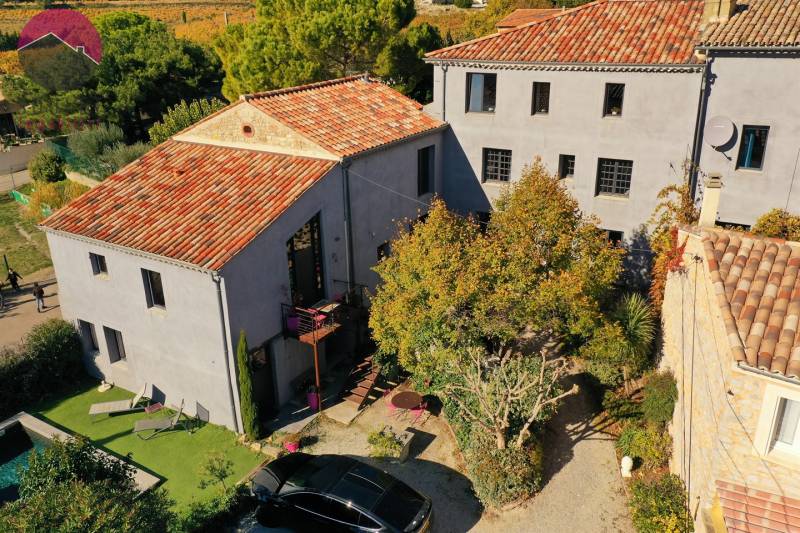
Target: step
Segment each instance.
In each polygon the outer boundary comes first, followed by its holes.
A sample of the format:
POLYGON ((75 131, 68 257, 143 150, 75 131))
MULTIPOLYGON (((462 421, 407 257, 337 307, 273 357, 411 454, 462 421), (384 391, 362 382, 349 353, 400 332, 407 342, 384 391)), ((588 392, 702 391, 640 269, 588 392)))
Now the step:
POLYGON ((361 385, 363 384, 358 384, 357 386, 353 388, 350 392, 353 394, 359 395, 363 397, 367 395, 370 391, 370 387, 366 386, 361 385))
POLYGON ((343 398, 343 399, 354 403, 358 405, 361 405, 364 400, 364 397, 355 395, 348 395, 343 398))

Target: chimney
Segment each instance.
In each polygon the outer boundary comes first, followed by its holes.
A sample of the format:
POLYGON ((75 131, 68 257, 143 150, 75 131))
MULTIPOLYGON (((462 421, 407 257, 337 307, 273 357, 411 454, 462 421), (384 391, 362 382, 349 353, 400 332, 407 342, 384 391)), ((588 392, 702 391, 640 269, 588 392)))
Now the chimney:
POLYGON ((705 0, 704 9, 702 17, 702 24, 705 25, 711 23, 715 23, 724 22, 730 19, 736 11, 736 4, 737 0, 705 0))
POLYGON ((717 173, 711 173, 706 181, 703 196, 700 217, 698 223, 699 227, 714 227, 715 225, 719 208, 720 198, 722 184, 721 175, 717 173))

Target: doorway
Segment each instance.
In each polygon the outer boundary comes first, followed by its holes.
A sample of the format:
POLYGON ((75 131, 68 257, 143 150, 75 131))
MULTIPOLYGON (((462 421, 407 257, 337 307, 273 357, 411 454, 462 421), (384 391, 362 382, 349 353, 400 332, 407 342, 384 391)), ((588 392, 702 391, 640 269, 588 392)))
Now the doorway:
POLYGON ((318 212, 287 241, 287 254, 292 302, 295 306, 308 307, 325 298, 321 240, 320 215, 318 212))

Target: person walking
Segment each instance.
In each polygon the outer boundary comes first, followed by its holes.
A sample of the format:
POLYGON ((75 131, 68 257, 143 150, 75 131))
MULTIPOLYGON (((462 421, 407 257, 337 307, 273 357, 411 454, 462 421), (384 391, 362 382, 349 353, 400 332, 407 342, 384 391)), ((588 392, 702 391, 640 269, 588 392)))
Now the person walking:
POLYGON ((36 300, 37 306, 37 312, 41 313, 46 307, 44 300, 44 292, 43 288, 39 286, 38 282, 34 282, 32 292, 36 300))
POLYGON ((0 283, 0 310, 3 310, 5 307, 3 292, 3 284, 1 280, 0 283))
POLYGON ((18 279, 23 279, 21 275, 20 275, 15 271, 9 267, 8 272, 7 279, 10 283, 13 289, 18 292, 20 291, 20 287, 18 283, 18 279))

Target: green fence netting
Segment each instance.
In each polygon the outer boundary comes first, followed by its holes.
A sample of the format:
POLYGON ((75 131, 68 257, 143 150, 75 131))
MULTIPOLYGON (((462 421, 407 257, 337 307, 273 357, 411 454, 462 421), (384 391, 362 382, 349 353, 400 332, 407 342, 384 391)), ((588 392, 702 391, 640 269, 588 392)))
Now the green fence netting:
POLYGON ((97 180, 103 180, 109 175, 113 173, 113 169, 109 164, 80 157, 63 145, 52 141, 47 141, 47 147, 57 153, 62 159, 70 170, 84 175, 97 180))

